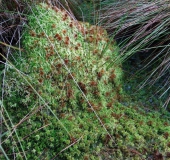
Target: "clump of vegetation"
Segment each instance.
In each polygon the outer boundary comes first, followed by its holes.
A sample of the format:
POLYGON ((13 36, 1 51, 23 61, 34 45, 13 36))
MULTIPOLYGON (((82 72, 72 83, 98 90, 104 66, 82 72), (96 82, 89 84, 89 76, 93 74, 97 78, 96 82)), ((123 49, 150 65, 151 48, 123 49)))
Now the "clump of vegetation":
POLYGON ((99 20, 103 28, 104 28, 119 41, 120 49, 120 56, 115 61, 126 62, 131 57, 135 54, 133 57, 134 62, 131 68, 136 64, 140 63, 140 67, 138 68, 138 72, 142 70, 138 75, 137 71, 135 74, 141 77, 141 81, 143 81, 139 88, 147 86, 155 86, 156 89, 152 92, 159 97, 159 99, 164 101, 163 107, 169 109, 170 103, 169 105, 170 99, 169 91, 170 79, 170 71, 169 67, 170 62, 169 45, 169 31, 170 22, 169 13, 170 12, 169 1, 164 0, 162 1, 158 0, 154 1, 147 0, 143 1, 118 1, 104 0, 106 1, 97 4, 101 7, 96 11, 100 13, 99 20), (144 79, 142 79, 143 70, 145 71, 146 75, 144 79))
POLYGON ((118 50, 113 41, 108 39, 106 31, 99 27, 73 20, 69 13, 56 7, 44 4, 41 4, 32 9, 32 13, 28 17, 28 25, 25 29, 23 36, 23 41, 24 51, 20 57, 17 54, 13 55, 15 57, 14 66, 10 61, 7 68, 6 75, 4 82, 4 97, 2 103, 3 109, 2 146, 3 154, 0 154, 0 159, 10 158, 25 159, 81 159, 123 159, 127 158, 136 159, 146 158, 160 156, 169 156, 170 148, 170 132, 169 121, 167 112, 159 113, 149 113, 142 110, 135 106, 123 106, 121 103, 123 95, 123 91, 121 86, 122 74, 121 66, 116 65, 108 68, 111 58, 118 56, 118 50))

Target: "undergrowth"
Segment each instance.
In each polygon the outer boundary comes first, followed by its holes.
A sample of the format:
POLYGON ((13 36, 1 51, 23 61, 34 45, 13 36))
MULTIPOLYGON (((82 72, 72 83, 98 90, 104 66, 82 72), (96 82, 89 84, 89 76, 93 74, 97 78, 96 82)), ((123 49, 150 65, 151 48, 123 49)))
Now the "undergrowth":
POLYGON ((169 157, 170 147, 170 126, 169 113, 165 111, 157 112, 144 111, 135 104, 130 102, 127 107, 122 104, 125 94, 122 88, 122 70, 120 65, 115 65, 108 67, 112 58, 118 56, 119 50, 113 41, 108 39, 106 31, 99 27, 73 20, 69 13, 58 8, 43 4, 30 8, 32 13, 27 16, 28 20, 28 25, 24 30, 22 38, 22 43, 24 50, 21 56, 15 53, 8 63, 6 70, 6 75, 3 89, 4 93, 3 102, 1 99, 1 104, 3 111, 2 138, 0 159, 66 159, 70 160, 77 159, 144 159, 157 157, 157 155, 164 157, 169 157))

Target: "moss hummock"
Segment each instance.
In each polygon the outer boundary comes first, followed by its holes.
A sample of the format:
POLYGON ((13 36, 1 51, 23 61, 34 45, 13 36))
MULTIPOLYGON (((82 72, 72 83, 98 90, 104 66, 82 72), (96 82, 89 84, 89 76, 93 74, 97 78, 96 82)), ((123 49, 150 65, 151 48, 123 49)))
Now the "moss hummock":
MULTIPOLYGON (((6 75, 4 105, 9 115, 4 114, 7 120, 8 128, 6 124, 2 131, 5 133, 3 137, 4 142, 3 147, 8 156, 12 159, 15 155, 19 159, 66 159, 70 160, 77 159, 132 159, 144 159, 150 156, 155 156, 155 151, 166 156, 170 150, 170 140, 169 136, 170 132, 169 121, 165 116, 161 119, 162 114, 156 113, 147 113, 132 106, 125 107, 120 103, 122 98, 123 92, 121 86, 122 73, 121 66, 115 65, 108 68, 112 58, 117 56, 118 50, 113 41, 108 39, 106 31, 99 27, 76 21, 67 12, 55 7, 51 7, 45 4, 41 4, 34 7, 32 14, 28 16, 28 26, 25 30, 23 37, 23 44, 25 52, 14 63, 18 71, 12 67, 9 68, 6 75), (9 117, 13 124, 9 123, 9 117)), ((0 159, 4 159, 1 154, 0 159)))

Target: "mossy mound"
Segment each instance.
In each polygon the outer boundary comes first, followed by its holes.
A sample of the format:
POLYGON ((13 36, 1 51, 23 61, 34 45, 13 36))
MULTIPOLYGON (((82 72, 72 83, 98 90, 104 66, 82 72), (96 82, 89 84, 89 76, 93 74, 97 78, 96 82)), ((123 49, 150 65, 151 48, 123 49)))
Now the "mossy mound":
MULTIPOLYGON (((107 67, 112 57, 116 57, 118 53, 117 49, 110 43, 104 30, 95 26, 91 26, 87 23, 78 22, 72 19, 67 12, 61 10, 55 7, 52 8, 46 4, 42 4, 33 9, 33 13, 28 17, 29 25, 25 30, 23 37, 23 45, 25 51, 15 64, 17 70, 11 67, 7 71, 4 91, 5 93, 3 104, 7 112, 3 112, 6 120, 3 130, 3 148, 9 158, 24 159, 86 159, 142 159, 151 156, 155 156, 154 152, 165 155, 169 152, 170 146, 170 133, 169 120, 165 117, 161 119, 162 114, 156 113, 146 113, 131 107, 123 107, 120 102, 123 92, 121 88, 122 71, 120 66, 107 67), (13 124, 9 123, 11 119, 13 124)), ((0 158, 5 159, 1 154, 0 158)))

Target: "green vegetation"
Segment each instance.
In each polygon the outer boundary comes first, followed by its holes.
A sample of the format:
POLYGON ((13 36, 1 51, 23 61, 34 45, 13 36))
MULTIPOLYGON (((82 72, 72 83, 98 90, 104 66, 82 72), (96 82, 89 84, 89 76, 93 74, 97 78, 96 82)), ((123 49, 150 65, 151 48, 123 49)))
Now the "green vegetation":
POLYGON ((2 139, 1 148, 4 154, 0 154, 0 159, 25 159, 64 159, 68 160, 81 159, 87 160, 108 159, 144 159, 160 156, 168 158, 170 150, 170 124, 169 113, 163 110, 159 112, 152 112, 143 110, 138 104, 132 103, 130 97, 128 100, 122 88, 122 81, 123 73, 120 65, 115 65, 108 67, 112 59, 118 56, 119 50, 114 41, 108 39, 106 31, 99 27, 73 20, 66 11, 61 10, 56 7, 51 7, 45 4, 41 4, 31 9, 33 13, 27 16, 28 21, 28 25, 24 30, 22 43, 24 50, 20 56, 13 54, 15 61, 11 60, 14 65, 9 62, 6 72, 6 76, 3 89, 4 93, 3 101, 1 105, 4 111, 3 116, 2 139), (128 105, 124 106, 123 104, 126 99, 128 105))
MULTIPOLYGON (((170 74, 170 56, 169 52, 170 46, 169 36, 170 30, 170 21, 169 12, 170 14, 169 0, 158 0, 152 1, 148 0, 142 1, 132 1, 126 0, 122 1, 105 0, 97 4, 101 6, 96 12, 100 14, 99 19, 100 25, 104 28, 119 41, 120 51, 119 57, 117 57, 116 62, 126 63, 132 56, 135 63, 129 65, 132 69, 136 63, 137 65, 140 61, 140 67, 136 67, 135 77, 138 76, 140 77, 140 88, 147 86, 148 89, 152 85, 156 89, 150 88, 150 92, 158 97, 160 101, 163 101, 162 107, 169 109, 170 105, 170 91, 170 78, 169 80, 170 74), (143 73, 145 74, 145 78, 143 78, 143 73)), ((133 79, 132 82, 133 85, 133 79)))

